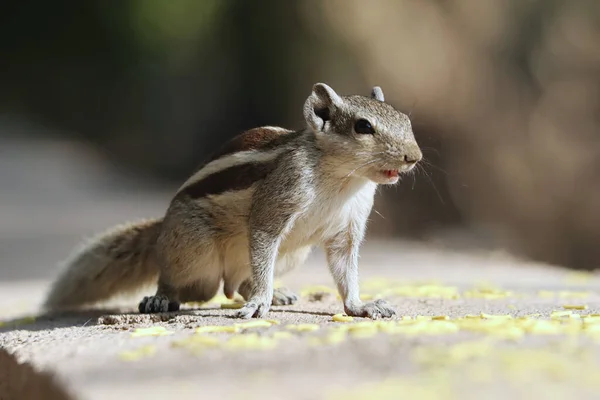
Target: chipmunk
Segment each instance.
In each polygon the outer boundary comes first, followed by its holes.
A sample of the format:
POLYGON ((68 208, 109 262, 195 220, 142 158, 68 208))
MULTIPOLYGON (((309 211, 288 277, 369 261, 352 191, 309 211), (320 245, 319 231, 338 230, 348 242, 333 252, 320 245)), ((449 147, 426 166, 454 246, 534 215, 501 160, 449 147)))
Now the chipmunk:
POLYGON ((314 246, 320 245, 324 248, 330 273, 337 286, 347 315, 374 318, 394 316, 396 310, 384 300, 362 303, 359 294, 358 256, 378 185, 392 185, 398 182, 400 174, 411 171, 423 156, 415 139, 409 118, 386 102, 380 86, 373 87, 370 97, 357 95, 341 96, 325 83, 316 83, 302 110, 307 127, 297 131, 267 126, 249 130, 232 139, 181 186, 172 199, 164 217, 144 220, 114 228, 85 243, 70 256, 64 269, 52 287, 45 302, 46 310, 74 308, 108 299, 114 295, 132 291, 152 282, 158 285, 155 295, 144 297, 138 307, 140 313, 155 313, 179 310, 180 303, 208 301, 216 295, 222 283, 224 294, 231 299, 237 291, 246 302, 236 313, 239 318, 264 317, 272 305, 294 304, 298 297, 286 288, 274 289, 274 279, 302 264, 314 246))

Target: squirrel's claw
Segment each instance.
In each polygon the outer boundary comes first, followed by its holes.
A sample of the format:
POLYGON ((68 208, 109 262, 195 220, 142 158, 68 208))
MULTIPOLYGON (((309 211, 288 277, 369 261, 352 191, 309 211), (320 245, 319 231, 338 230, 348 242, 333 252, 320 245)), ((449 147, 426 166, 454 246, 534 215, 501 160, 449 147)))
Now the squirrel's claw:
POLYGON ((170 302, 167 296, 161 295, 154 296, 145 296, 139 304, 138 309, 140 313, 157 313, 174 311, 178 311, 180 306, 178 302, 170 302))
POLYGON ((269 310, 271 303, 271 299, 252 298, 236 313, 236 317, 245 319, 256 318, 261 318, 265 316, 269 310))

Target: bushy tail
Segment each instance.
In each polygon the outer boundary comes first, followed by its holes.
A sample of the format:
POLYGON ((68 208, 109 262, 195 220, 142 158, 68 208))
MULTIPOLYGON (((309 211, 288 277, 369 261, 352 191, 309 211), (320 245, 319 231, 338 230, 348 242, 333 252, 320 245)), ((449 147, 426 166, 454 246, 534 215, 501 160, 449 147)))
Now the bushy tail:
POLYGON ((79 247, 69 258, 60 274, 52 286, 43 307, 48 311, 73 309, 108 299, 116 295, 136 291, 146 285, 156 282, 158 275, 158 268, 149 256, 151 251, 155 244, 159 233, 162 219, 142 220, 131 224, 118 226, 93 238, 79 247))

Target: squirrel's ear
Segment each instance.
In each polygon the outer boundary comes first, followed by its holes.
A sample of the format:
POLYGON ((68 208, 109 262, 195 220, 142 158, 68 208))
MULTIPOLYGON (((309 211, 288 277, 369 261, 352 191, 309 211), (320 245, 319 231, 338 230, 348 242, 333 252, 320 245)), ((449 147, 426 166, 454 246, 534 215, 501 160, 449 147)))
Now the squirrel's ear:
POLYGON ((304 105, 304 116, 306 121, 314 131, 322 131, 324 127, 325 122, 329 120, 332 113, 336 108, 342 105, 343 101, 341 97, 330 87, 323 83, 318 83, 314 85, 311 94, 306 101, 304 105))
POLYGON ((382 87, 376 86, 372 88, 371 95, 372 98, 377 100, 383 102, 385 101, 383 92, 381 88, 382 87))

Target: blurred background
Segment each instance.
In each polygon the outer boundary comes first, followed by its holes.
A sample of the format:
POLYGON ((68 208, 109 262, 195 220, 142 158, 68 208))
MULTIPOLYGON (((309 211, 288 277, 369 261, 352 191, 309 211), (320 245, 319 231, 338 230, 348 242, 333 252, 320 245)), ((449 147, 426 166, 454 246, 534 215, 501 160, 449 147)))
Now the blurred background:
POLYGON ((286 0, 119 0, 3 0, 0 11, 0 280, 54 276, 56 265, 81 238, 122 221, 163 214, 173 192, 208 154, 230 137, 252 127, 269 124, 299 129, 303 123, 301 108, 315 81, 326 82, 341 94, 369 94, 372 85, 382 85, 387 101, 412 117, 416 138, 424 149, 425 161, 414 177, 406 177, 399 186, 382 190, 376 202, 368 237, 425 241, 450 248, 497 249, 530 259, 581 269, 594 269, 600 261, 600 2, 593 0, 450 0, 286 0))

